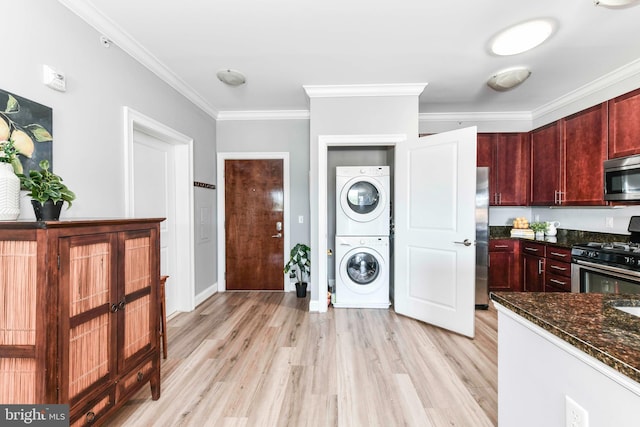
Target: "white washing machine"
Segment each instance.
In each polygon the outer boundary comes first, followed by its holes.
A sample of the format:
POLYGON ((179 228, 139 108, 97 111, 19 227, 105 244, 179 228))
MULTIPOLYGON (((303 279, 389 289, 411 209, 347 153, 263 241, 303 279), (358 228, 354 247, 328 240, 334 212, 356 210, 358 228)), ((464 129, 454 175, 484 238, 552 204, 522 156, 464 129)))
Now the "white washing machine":
POLYGON ((389 288, 389 237, 383 236, 336 236, 336 272, 335 299, 334 308, 386 308, 390 307, 389 288))
POLYGON ((336 167, 336 236, 388 236, 390 228, 390 170, 388 166, 351 166, 347 167, 336 167))

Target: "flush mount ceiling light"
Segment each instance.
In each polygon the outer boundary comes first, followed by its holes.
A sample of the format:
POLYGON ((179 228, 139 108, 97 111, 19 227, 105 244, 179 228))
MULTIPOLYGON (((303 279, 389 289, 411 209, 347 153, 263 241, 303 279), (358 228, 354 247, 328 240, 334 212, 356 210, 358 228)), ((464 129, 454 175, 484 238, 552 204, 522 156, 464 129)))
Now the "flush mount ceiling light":
POLYGON ((222 69, 217 72, 217 78, 224 83, 231 86, 239 86, 246 83, 246 77, 239 71, 231 69, 222 69))
POLYGON ((513 26, 501 32, 494 37, 490 44, 491 50, 494 54, 502 56, 519 54, 534 48, 544 42, 552 33, 554 29, 554 23, 548 19, 536 19, 513 26))
POLYGON ((522 67, 514 68, 502 71, 492 76, 487 82, 488 86, 497 91, 507 91, 519 85, 527 79, 531 75, 531 71, 529 69, 522 67))
POLYGON ((594 0, 594 5, 599 6, 610 8, 622 8, 631 6, 638 3, 639 0, 594 0))

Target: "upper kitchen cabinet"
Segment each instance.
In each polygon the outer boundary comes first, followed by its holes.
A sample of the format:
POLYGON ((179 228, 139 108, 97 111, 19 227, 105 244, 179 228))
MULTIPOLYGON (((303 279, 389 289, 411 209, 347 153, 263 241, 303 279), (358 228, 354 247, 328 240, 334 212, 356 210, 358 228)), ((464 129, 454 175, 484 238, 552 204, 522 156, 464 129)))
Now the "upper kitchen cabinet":
POLYGON ((606 205, 603 195, 603 163, 607 156, 607 103, 602 103, 533 131, 531 135, 531 205, 562 205, 573 206, 606 205))
POLYGON ((486 166, 490 168, 489 190, 490 194, 490 206, 519 206, 527 204, 528 177, 529 162, 528 133, 487 133, 478 135, 477 152, 477 163, 479 167, 486 166))
POLYGON ((531 182, 530 205, 557 205, 561 203, 562 197, 561 189, 562 149, 561 126, 559 120, 550 124, 537 129, 531 132, 531 182))
POLYGON ((630 155, 640 154, 640 89, 633 91, 615 98, 608 101, 609 115, 609 135, 608 158, 614 158, 622 157, 630 155))
POLYGON ((563 173, 564 183, 561 204, 572 205, 605 205, 603 186, 603 163, 607 158, 607 104, 603 103, 564 118, 562 122, 563 126, 564 154, 564 169, 563 173))

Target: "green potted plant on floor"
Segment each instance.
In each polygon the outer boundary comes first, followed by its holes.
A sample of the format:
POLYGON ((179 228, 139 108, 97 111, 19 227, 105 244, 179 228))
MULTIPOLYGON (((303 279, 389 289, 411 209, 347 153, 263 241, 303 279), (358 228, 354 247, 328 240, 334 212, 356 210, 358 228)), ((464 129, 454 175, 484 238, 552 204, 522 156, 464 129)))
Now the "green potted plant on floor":
POLYGON ((48 160, 43 160, 39 162, 40 170, 31 170, 28 175, 18 174, 22 185, 28 191, 27 195, 31 197, 31 201, 37 220, 58 220, 63 203, 67 202, 69 208, 76 196, 63 182, 62 178, 49 170, 49 164, 48 160))
POLYGON ((285 264, 284 271, 285 274, 295 270, 296 284, 296 293, 297 297, 302 298, 306 297, 307 282, 302 281, 310 276, 310 247, 302 243, 298 243, 291 249, 289 261, 285 264))

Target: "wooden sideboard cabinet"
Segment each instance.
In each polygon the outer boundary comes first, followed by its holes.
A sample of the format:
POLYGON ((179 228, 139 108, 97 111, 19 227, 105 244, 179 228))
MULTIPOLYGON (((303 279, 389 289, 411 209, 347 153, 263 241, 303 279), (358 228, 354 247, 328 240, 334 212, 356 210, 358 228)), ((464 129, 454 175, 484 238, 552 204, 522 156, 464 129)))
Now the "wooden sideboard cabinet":
POLYGON ((70 407, 70 422, 72 426, 99 424, 145 384, 150 384, 152 399, 158 399, 160 394, 159 303, 159 224, 163 219, 77 220, 53 222, 0 222, 0 403, 68 403, 70 407))

